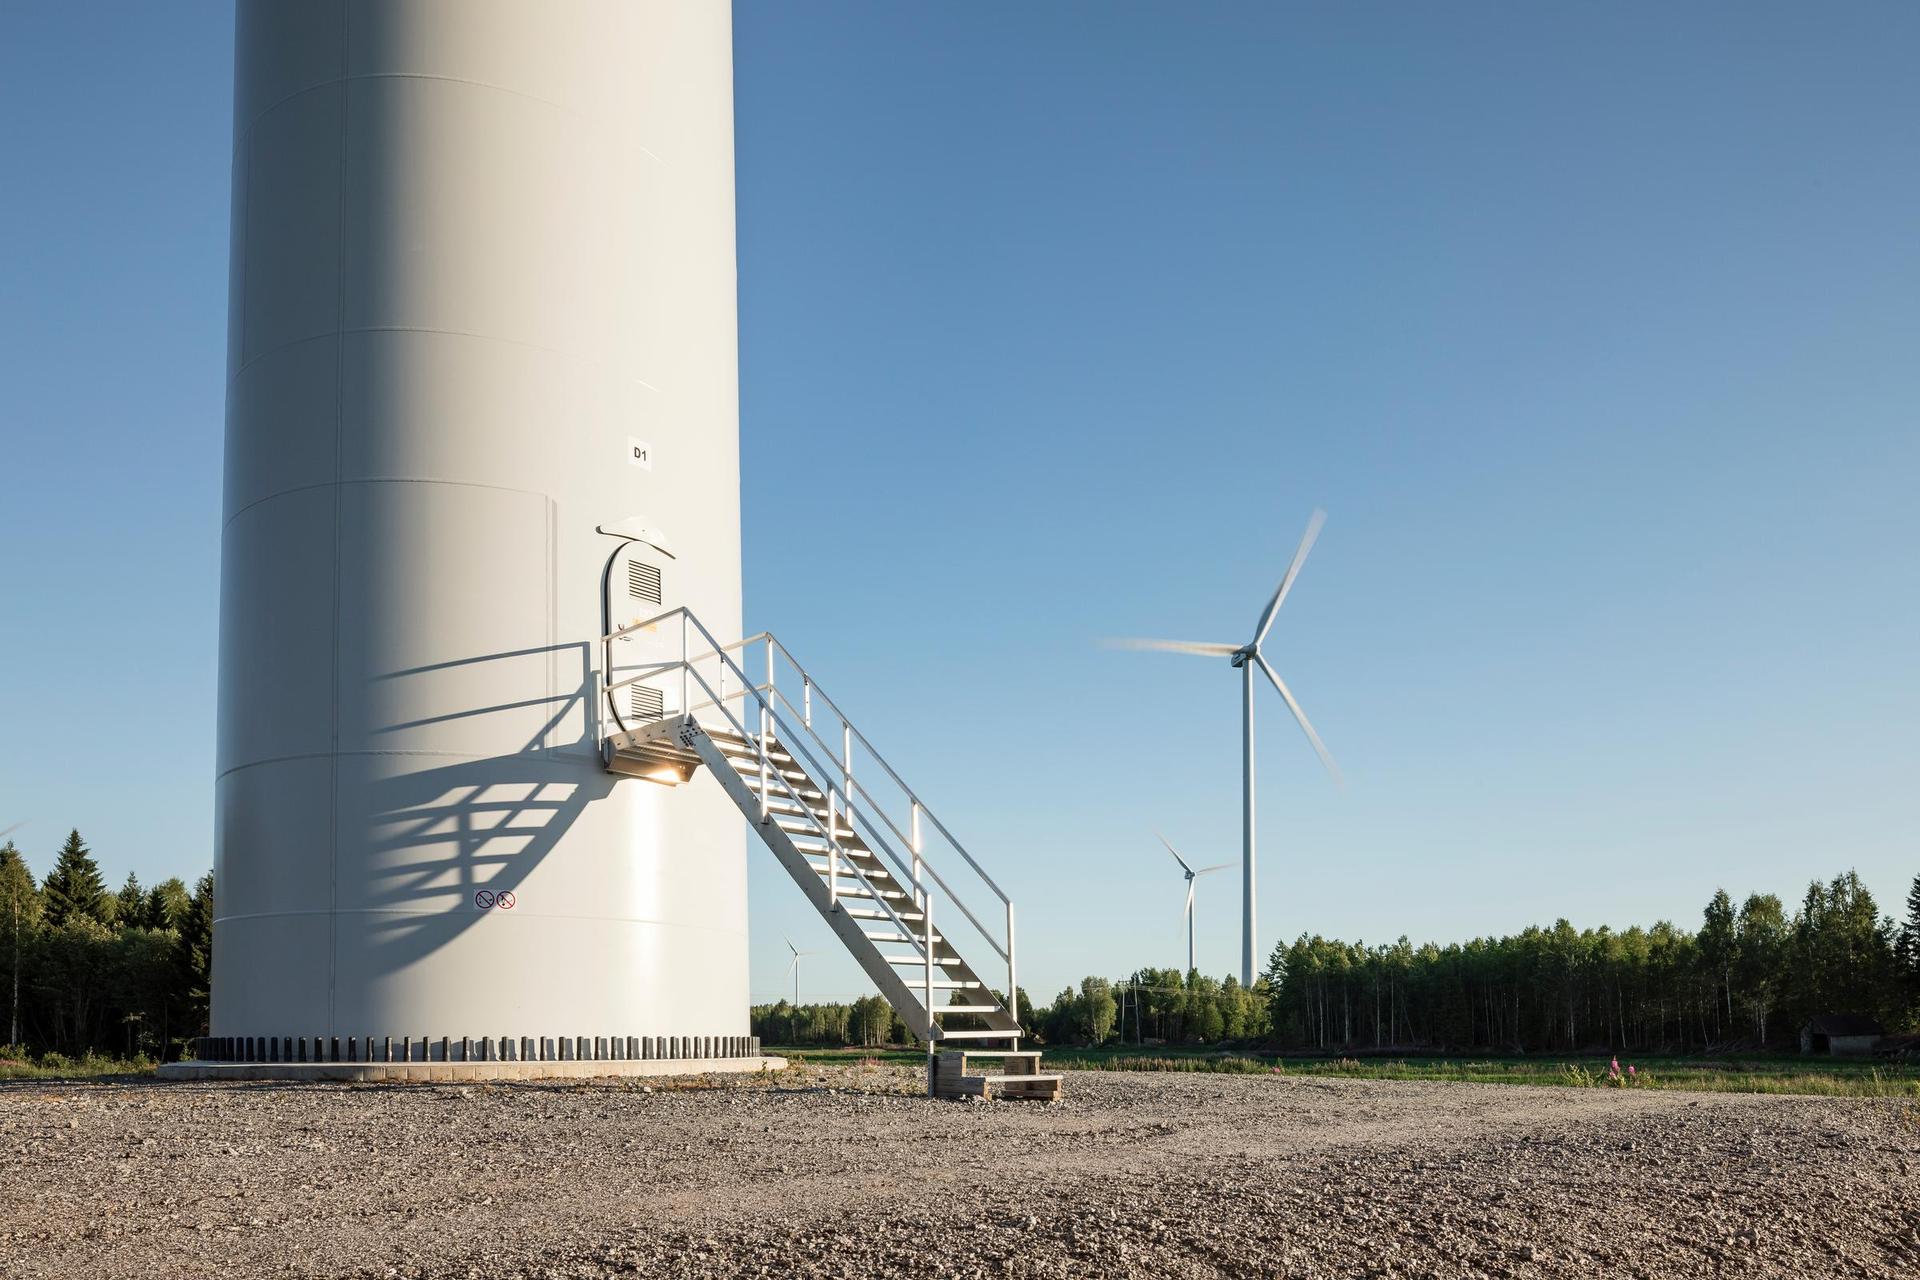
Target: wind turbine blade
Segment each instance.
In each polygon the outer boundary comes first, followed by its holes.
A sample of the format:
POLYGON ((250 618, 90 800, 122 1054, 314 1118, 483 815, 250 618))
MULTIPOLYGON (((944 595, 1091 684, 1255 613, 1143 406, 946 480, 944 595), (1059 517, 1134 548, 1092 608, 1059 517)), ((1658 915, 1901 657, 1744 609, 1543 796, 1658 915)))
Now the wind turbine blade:
POLYGON ((1229 656, 1237 652, 1241 647, 1226 643, 1155 639, 1120 638, 1102 640, 1101 644, 1106 648, 1139 651, 1160 651, 1212 656, 1229 656))
POLYGON ((783 935, 783 941, 789 948, 790 952, 793 952, 796 957, 801 953, 795 948, 790 939, 783 935))
POLYGON ((1283 602, 1290 590, 1325 520, 1325 511, 1316 508, 1310 518, 1305 532, 1293 559, 1258 622, 1253 644, 1256 648, 1264 641, 1283 602))
POLYGON ((1344 787, 1344 779, 1336 763, 1289 689, 1263 657, 1256 655, 1255 660, 1284 700, 1327 770, 1337 784, 1344 787))
POLYGON ((1188 882, 1185 910, 1190 919, 1194 905, 1195 897, 1195 889, 1194 882, 1190 879, 1188 882))
POLYGON ((27 820, 23 820, 0 830, 0 838, 6 837, 23 826, 27 824, 27 820))
POLYGON ((1156 829, 1155 833, 1169 852, 1188 874, 1190 876, 1194 874, 1192 869, 1179 854, 1163 834, 1156 829))
POLYGON ((1227 869, 1236 864, 1218 864, 1200 869, 1194 873, 1195 877, 1200 876, 1221 870, 1227 869))

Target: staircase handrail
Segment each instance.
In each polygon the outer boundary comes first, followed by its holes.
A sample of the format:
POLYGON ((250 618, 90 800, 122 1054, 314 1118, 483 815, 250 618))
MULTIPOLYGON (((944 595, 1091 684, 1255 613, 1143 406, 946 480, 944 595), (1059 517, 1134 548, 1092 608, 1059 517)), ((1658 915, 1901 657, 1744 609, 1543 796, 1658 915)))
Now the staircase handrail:
MULTIPOLYGON (((764 630, 724 646, 715 643, 706 628, 695 619, 694 623, 716 653, 727 654, 763 642, 778 651, 802 678, 814 695, 818 697, 910 801, 917 805, 927 821, 938 831, 1003 904, 1011 905, 1011 900, 966 848, 939 819, 883 755, 779 639, 770 631, 764 630)), ((611 640, 651 627, 684 610, 676 609, 618 630, 605 639, 611 640)), ((801 708, 797 708, 782 694, 789 708, 802 717, 802 724, 824 749, 832 749, 812 728, 801 708)), ((616 688, 650 677, 653 671, 645 671, 609 687, 616 688)), ((756 690, 768 687, 750 680, 736 663, 728 662, 756 690)), ((657 669, 672 669, 677 663, 654 664, 657 669)))
POLYGON ((917 805, 924 816, 1002 902, 1010 905, 1011 900, 957 838, 948 830, 878 750, 779 639, 771 631, 763 631, 742 644, 763 639, 780 653, 799 674, 807 685, 911 801, 917 805))
MULTIPOLYGON (((854 860, 848 857, 826 824, 820 821, 807 803, 778 769, 771 769, 768 776, 778 779, 781 788, 801 812, 801 816, 834 848, 840 862, 868 889, 874 902, 883 909, 906 938, 917 947, 930 965, 935 963, 931 921, 923 910, 923 922, 927 925, 925 939, 917 939, 912 928, 854 860)), ((691 677, 705 690, 727 722, 744 741, 755 742, 758 736, 751 733, 729 709, 717 701, 717 692, 700 673, 688 664, 691 677)), ((705 633, 705 628, 695 619, 693 624, 705 633)), ((764 760, 766 748, 762 744, 759 748, 764 760)), ((833 784, 826 783, 830 793, 833 784)))
MULTIPOLYGON (((980 935, 1003 961, 1009 958, 1007 949, 1000 944, 984 924, 976 917, 960 895, 940 874, 936 866, 920 852, 919 859, 921 871, 949 896, 953 903, 973 925, 980 935)), ((849 780, 853 792, 870 802, 850 811, 854 821, 864 824, 871 835, 880 836, 869 815, 871 811, 876 811, 897 840, 909 848, 913 845, 911 837, 900 829, 879 799, 866 789, 863 783, 856 777, 849 780)), ((896 853, 889 846, 888 853, 897 867, 905 873, 908 879, 919 887, 919 876, 906 868, 896 853)), ((809 725, 802 720, 804 731, 825 749, 832 750, 809 725)), ((787 706, 790 711, 799 713, 785 694, 776 689, 772 691, 772 696, 787 706)), ((809 750, 808 758, 818 765, 818 761, 809 750)), ((794 740, 789 737, 782 740, 792 746, 794 740)), ((926 813, 923 804, 921 812, 926 813)), ((943 834, 946 829, 939 827, 943 834)))
MULTIPOLYGON (((930 966, 934 962, 930 904, 922 874, 931 878, 1008 967, 1008 991, 1001 1005, 1018 1018, 1013 901, 774 634, 765 630, 724 646, 685 605, 614 630, 600 639, 606 658, 602 680, 610 708, 613 690, 678 669, 682 672, 681 715, 693 716, 688 678, 697 682, 714 705, 744 741, 755 743, 766 766, 766 735, 752 733, 727 707, 725 672, 731 670, 739 681, 741 696, 752 695, 767 723, 780 729, 776 739, 803 752, 812 767, 806 771, 829 796, 837 796, 850 822, 863 824, 895 867, 919 894, 929 937, 922 950, 930 966), (831 757, 833 749, 813 727, 810 705, 816 695, 852 741, 857 741, 924 819, 943 837, 1006 908, 1005 945, 1001 944, 887 811, 887 807, 844 767, 825 768, 775 704, 782 703, 799 719, 801 731, 831 757), (613 682, 612 641, 655 628, 676 616, 682 619, 681 660, 641 664, 640 673, 613 682), (810 707, 799 708, 773 683, 771 658, 765 685, 749 677, 732 655, 760 642, 783 657, 802 679, 810 707), (710 653, 722 663, 720 691, 698 672, 689 643, 688 627, 699 633, 710 653), (868 810, 876 811, 897 840, 913 851, 914 872, 875 825, 868 810), (868 802, 856 807, 855 795, 868 802)), ((851 860, 845 857, 833 835, 782 777, 782 788, 871 892, 910 940, 915 933, 851 860)))

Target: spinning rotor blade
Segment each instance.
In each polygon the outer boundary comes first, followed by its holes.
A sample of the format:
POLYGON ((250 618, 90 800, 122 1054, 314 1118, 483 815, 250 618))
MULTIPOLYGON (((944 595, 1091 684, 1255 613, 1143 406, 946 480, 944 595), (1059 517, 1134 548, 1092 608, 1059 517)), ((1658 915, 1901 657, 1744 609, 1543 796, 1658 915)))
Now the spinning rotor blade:
POLYGON ((1344 786, 1344 779, 1336 763, 1289 689, 1265 659, 1256 655, 1256 661, 1286 703, 1325 767, 1338 785, 1344 786))
POLYGON ((1310 517, 1305 533, 1293 559, 1257 624, 1253 645, 1256 649, 1265 639, 1276 615, 1298 574, 1325 521, 1325 511, 1316 508, 1310 517))
POLYGON ((1155 833, 1169 852, 1182 867, 1189 877, 1196 874, 1167 839, 1164 835, 1156 830, 1155 833))
POLYGON ((1203 868, 1193 873, 1196 877, 1229 868, 1235 864, 1218 864, 1203 868))
POLYGON ((1210 656, 1229 656, 1239 651, 1240 646, 1225 643, 1154 639, 1120 638, 1100 641, 1104 647, 1123 650, 1172 652, 1210 656))

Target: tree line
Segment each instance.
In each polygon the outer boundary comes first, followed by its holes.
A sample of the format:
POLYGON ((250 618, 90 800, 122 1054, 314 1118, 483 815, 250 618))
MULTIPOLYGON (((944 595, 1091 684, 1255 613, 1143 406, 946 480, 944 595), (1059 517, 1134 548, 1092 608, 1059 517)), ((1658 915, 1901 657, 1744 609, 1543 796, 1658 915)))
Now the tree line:
POLYGON ((214 899, 210 872, 191 888, 175 877, 145 888, 131 872, 117 891, 108 888, 94 855, 76 829, 66 837, 46 878, 36 881, 21 852, 11 840, 0 846, 0 973, 4 973, 5 1043, 33 1050, 77 1056, 98 1053, 130 1057, 177 1058, 188 1040, 206 1032, 214 899))
POLYGON ((1737 907, 1725 891, 1716 892, 1693 931, 1663 921, 1651 927, 1576 929, 1564 919, 1511 936, 1415 947, 1405 939, 1375 947, 1305 935, 1275 950, 1266 972, 1275 1037, 1286 1045, 1312 1048, 1409 1046, 1524 1052, 1609 1048, 1661 1052, 1789 1046, 1808 1017, 1820 1014, 1865 1014, 1893 1030, 1911 1025, 1920 1007, 1920 877, 1914 881, 1904 926, 1885 916, 1851 870, 1827 882, 1814 881, 1792 915, 1774 894, 1753 894, 1737 907))
MULTIPOLYGON (((1852 871, 1811 884, 1791 914, 1774 894, 1751 894, 1737 906, 1724 890, 1713 895, 1694 930, 1662 922, 1649 927, 1576 929, 1565 919, 1510 935, 1443 944, 1345 942, 1309 934, 1277 946, 1253 986, 1174 968, 1143 967, 1120 979, 1089 976, 1040 1008, 1018 992, 1020 1023, 1037 1043, 1224 1045, 1310 1050, 1409 1049, 1522 1053, 1604 1049, 1653 1052, 1789 1047, 1806 1018, 1821 1013, 1867 1014, 1892 1030, 1920 1025, 1920 877, 1915 878, 1901 923, 1884 914, 1852 871)), ((0 973, 4 973, 5 1043, 75 1056, 93 1053, 172 1058, 206 1029, 215 886, 210 872, 191 888, 175 877, 145 888, 133 874, 111 891, 86 841, 71 831, 38 882, 12 840, 0 845, 0 973)), ((765 1004, 751 1008, 751 1031, 769 1045, 875 1046, 913 1043, 914 1036, 882 997, 875 995, 851 1003, 765 1004)), ((963 1029, 973 1020, 956 1014, 945 1025, 963 1029)))
MULTIPOLYGON (((1817 1013, 1865 1014, 1892 1030, 1920 1027, 1920 876, 1908 896, 1904 924, 1882 914, 1857 875, 1851 872, 1811 884, 1791 915, 1774 894, 1752 894, 1737 906, 1723 889, 1709 900, 1697 930, 1662 922, 1644 927, 1575 929, 1566 919, 1511 935, 1444 944, 1346 942, 1309 934, 1277 946, 1254 986, 1171 968, 1141 968, 1124 978, 1087 977, 1035 1010, 1021 991, 1021 1023, 1037 1043, 1061 1045, 1120 1043, 1349 1051, 1380 1049, 1522 1053, 1597 1050, 1660 1052, 1791 1048, 1801 1024, 1817 1013)), ((807 1006, 804 1029, 788 1033, 791 1009, 785 1003, 756 1009, 755 1030, 767 1044, 905 1044, 897 1018, 882 1041, 872 1019, 855 1021, 842 1005, 807 1006), (837 1030, 843 1026, 863 1028, 857 1039, 837 1030)))

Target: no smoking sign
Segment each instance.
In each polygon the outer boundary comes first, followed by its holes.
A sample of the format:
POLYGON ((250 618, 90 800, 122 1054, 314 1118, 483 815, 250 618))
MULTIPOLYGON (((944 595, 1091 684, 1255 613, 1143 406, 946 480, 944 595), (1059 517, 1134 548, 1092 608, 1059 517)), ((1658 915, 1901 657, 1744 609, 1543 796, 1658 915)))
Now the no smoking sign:
POLYGON ((474 896, 474 906, 481 910, 497 909, 510 911, 516 904, 517 899, 511 891, 494 892, 486 889, 480 889, 474 896))

